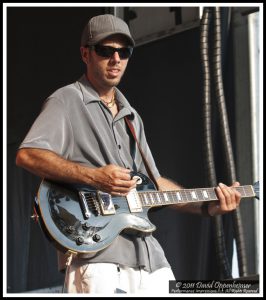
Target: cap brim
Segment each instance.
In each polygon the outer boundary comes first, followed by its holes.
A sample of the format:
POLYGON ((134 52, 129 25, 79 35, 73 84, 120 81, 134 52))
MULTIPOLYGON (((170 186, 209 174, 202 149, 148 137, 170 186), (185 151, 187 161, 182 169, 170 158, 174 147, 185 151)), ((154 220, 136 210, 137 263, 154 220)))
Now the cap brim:
POLYGON ((121 35, 121 36, 125 37, 128 42, 130 46, 135 46, 135 43, 132 37, 128 35, 123 32, 113 32, 113 31, 108 33, 108 32, 101 34, 100 33, 97 37, 97 39, 91 39, 90 42, 86 43, 89 45, 95 45, 107 38, 113 36, 117 35, 121 35))

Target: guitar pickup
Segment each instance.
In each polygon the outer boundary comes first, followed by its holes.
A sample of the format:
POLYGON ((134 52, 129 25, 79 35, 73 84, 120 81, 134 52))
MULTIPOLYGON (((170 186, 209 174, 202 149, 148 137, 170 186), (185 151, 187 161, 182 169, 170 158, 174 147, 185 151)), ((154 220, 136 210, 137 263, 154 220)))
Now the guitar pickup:
POLYGON ((98 198, 101 210, 103 215, 108 215, 115 214, 116 212, 112 199, 112 196, 110 194, 99 191, 97 191, 98 198))
POLYGON ((129 208, 131 213, 133 213, 142 212, 143 210, 141 201, 137 192, 136 189, 132 189, 126 197, 127 199, 129 208))

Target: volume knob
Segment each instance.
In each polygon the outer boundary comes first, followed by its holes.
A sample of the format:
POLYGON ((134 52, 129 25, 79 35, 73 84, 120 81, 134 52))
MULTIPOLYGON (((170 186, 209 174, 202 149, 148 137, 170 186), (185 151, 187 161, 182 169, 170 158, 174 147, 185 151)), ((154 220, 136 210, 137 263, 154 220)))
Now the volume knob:
POLYGON ((92 238, 94 240, 92 241, 99 242, 101 238, 100 235, 96 234, 94 234, 92 238))
POLYGON ((87 231, 88 229, 89 231, 90 226, 91 225, 87 222, 86 221, 83 225, 82 223, 82 228, 87 231))
POLYGON ((77 237, 76 241, 77 245, 82 245, 84 242, 84 238, 82 236, 78 236, 80 237, 77 237))
POLYGON ((67 225, 66 231, 71 234, 72 233, 76 230, 75 229, 73 226, 69 225, 68 227, 67 225))

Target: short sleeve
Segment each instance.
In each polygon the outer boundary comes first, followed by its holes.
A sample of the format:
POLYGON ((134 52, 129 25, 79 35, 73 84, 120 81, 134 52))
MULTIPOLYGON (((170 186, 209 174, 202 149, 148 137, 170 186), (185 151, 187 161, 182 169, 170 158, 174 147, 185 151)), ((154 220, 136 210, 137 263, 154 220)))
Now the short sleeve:
POLYGON ((64 103, 60 99, 53 97, 47 99, 43 106, 42 110, 30 129, 24 140, 21 144, 19 148, 36 148, 49 150, 54 152, 66 158, 67 158, 73 146, 73 134, 70 121, 64 103))

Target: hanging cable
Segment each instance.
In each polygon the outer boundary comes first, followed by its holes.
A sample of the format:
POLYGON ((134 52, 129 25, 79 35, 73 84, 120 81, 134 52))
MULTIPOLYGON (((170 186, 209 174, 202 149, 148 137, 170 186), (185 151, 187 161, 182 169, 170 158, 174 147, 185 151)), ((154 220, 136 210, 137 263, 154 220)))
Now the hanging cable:
MULTIPOLYGON (((209 32, 211 27, 212 11, 210 8, 204 8, 200 26, 200 41, 201 57, 203 76, 203 99, 204 129, 205 143, 206 167, 207 171, 208 183, 212 186, 216 186, 217 182, 215 168, 214 157, 212 143, 212 127, 211 108, 212 110, 211 101, 211 84, 209 52, 209 32)), ((215 216, 213 218, 215 241, 216 250, 217 258, 221 273, 221 277, 226 278, 231 278, 231 267, 227 257, 225 245, 225 241, 222 220, 221 216, 215 216)))
MULTIPOLYGON (((220 7, 214 7, 214 44, 213 63, 214 81, 215 87, 216 97, 218 104, 222 136, 222 139, 224 147, 226 160, 226 164, 228 172, 229 179, 231 184, 236 181, 236 177, 235 166, 229 128, 226 108, 223 85, 222 70, 221 31, 221 12, 220 7)), ((240 276, 247 276, 247 262, 244 239, 242 222, 240 213, 239 209, 235 209, 233 213, 234 230, 236 242, 240 276)))
POLYGON ((200 28, 201 29, 200 36, 200 43, 201 57, 203 76, 203 102, 204 124, 205 147, 206 161, 206 167, 208 178, 209 184, 216 185, 216 177, 214 159, 212 143, 212 137, 211 114, 211 81, 210 72, 209 49, 209 34, 211 18, 211 10, 208 8, 204 8, 200 28))

